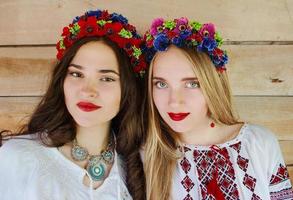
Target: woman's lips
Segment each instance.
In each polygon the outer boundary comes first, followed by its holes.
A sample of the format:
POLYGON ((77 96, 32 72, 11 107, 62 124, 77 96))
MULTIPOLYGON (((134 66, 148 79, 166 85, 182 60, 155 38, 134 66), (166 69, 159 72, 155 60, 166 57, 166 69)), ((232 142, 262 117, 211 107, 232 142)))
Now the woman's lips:
POLYGON ((180 121, 186 118, 190 113, 168 113, 169 117, 174 121, 180 121))
POLYGON ((102 107, 97 105, 96 105, 92 103, 86 102, 81 102, 77 103, 77 105, 82 111, 89 112, 96 110, 102 107))

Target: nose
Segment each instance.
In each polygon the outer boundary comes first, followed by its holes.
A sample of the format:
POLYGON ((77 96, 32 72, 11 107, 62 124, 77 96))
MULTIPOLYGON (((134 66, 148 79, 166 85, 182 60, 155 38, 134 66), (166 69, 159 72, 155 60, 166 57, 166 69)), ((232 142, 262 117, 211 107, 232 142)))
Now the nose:
POLYGON ((98 89, 97 89, 98 87, 95 81, 87 79, 85 79, 81 89, 81 94, 83 98, 94 98, 98 96, 98 89))
POLYGON ((184 103, 184 97, 182 91, 179 89, 172 89, 170 92, 169 99, 169 103, 168 101, 169 106, 174 107, 174 108, 178 107, 184 103))

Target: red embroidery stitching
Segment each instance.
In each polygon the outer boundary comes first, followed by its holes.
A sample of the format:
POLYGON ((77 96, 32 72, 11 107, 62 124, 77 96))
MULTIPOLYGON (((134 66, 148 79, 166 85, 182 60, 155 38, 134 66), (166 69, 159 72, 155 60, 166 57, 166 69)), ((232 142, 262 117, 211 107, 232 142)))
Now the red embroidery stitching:
POLYGON ((288 179, 289 179, 289 174, 286 167, 281 164, 280 164, 276 174, 274 176, 273 174, 270 180, 270 185, 274 185, 282 182, 288 179))

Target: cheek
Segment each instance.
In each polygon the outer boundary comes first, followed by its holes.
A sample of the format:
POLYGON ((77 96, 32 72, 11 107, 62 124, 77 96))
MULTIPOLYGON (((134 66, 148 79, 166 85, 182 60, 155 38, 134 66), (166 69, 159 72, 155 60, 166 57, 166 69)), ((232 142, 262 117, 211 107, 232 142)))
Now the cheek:
POLYGON ((65 78, 63 86, 64 95, 65 97, 65 101, 67 101, 68 97, 69 99, 70 94, 69 90, 70 92, 70 82, 69 84, 70 80, 69 82, 68 78, 65 78))
POLYGON ((68 105, 69 101, 73 99, 75 95, 75 91, 77 91, 78 85, 77 83, 73 83, 73 81, 69 78, 65 78, 63 86, 64 96, 66 105, 68 105))
POLYGON ((110 88, 109 86, 100 88, 99 89, 101 96, 101 97, 103 96, 104 102, 110 104, 114 109, 114 107, 116 108, 120 106, 121 96, 121 89, 120 85, 117 85, 113 86, 113 84, 110 88), (103 93, 104 95, 102 95, 103 93))
POLYGON ((154 103, 157 108, 159 112, 164 109, 164 107, 168 105, 168 95, 167 91, 160 89, 154 89, 153 92, 153 99, 154 103))
POLYGON ((187 94, 186 97, 186 98, 188 101, 189 107, 191 107, 193 112, 203 115, 206 115, 208 109, 206 101, 201 91, 197 91, 191 94, 187 94))

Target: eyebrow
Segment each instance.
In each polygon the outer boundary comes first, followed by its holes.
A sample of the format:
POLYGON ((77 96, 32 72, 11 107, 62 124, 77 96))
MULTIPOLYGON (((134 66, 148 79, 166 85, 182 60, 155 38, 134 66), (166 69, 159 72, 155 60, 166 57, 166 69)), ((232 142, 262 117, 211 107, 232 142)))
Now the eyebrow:
POLYGON ((160 77, 155 77, 151 78, 154 80, 154 79, 158 80, 162 80, 165 81, 165 79, 160 77))
MULTIPOLYGON (((187 81, 198 80, 198 78, 196 77, 187 77, 185 78, 184 78, 180 81, 187 81)), ((160 77, 153 77, 153 80, 159 80, 166 81, 164 78, 160 77)))
MULTIPOLYGON (((119 76, 120 76, 120 74, 114 70, 106 69, 101 69, 96 71, 99 71, 97 72, 104 74, 109 73, 113 73, 119 76)), ((72 66, 76 68, 81 70, 85 68, 85 67, 82 66, 77 64, 72 63, 68 65, 70 66, 68 67, 72 66)))
POLYGON ((183 78, 182 81, 187 81, 198 80, 198 78, 196 77, 186 77, 188 78, 183 78))

